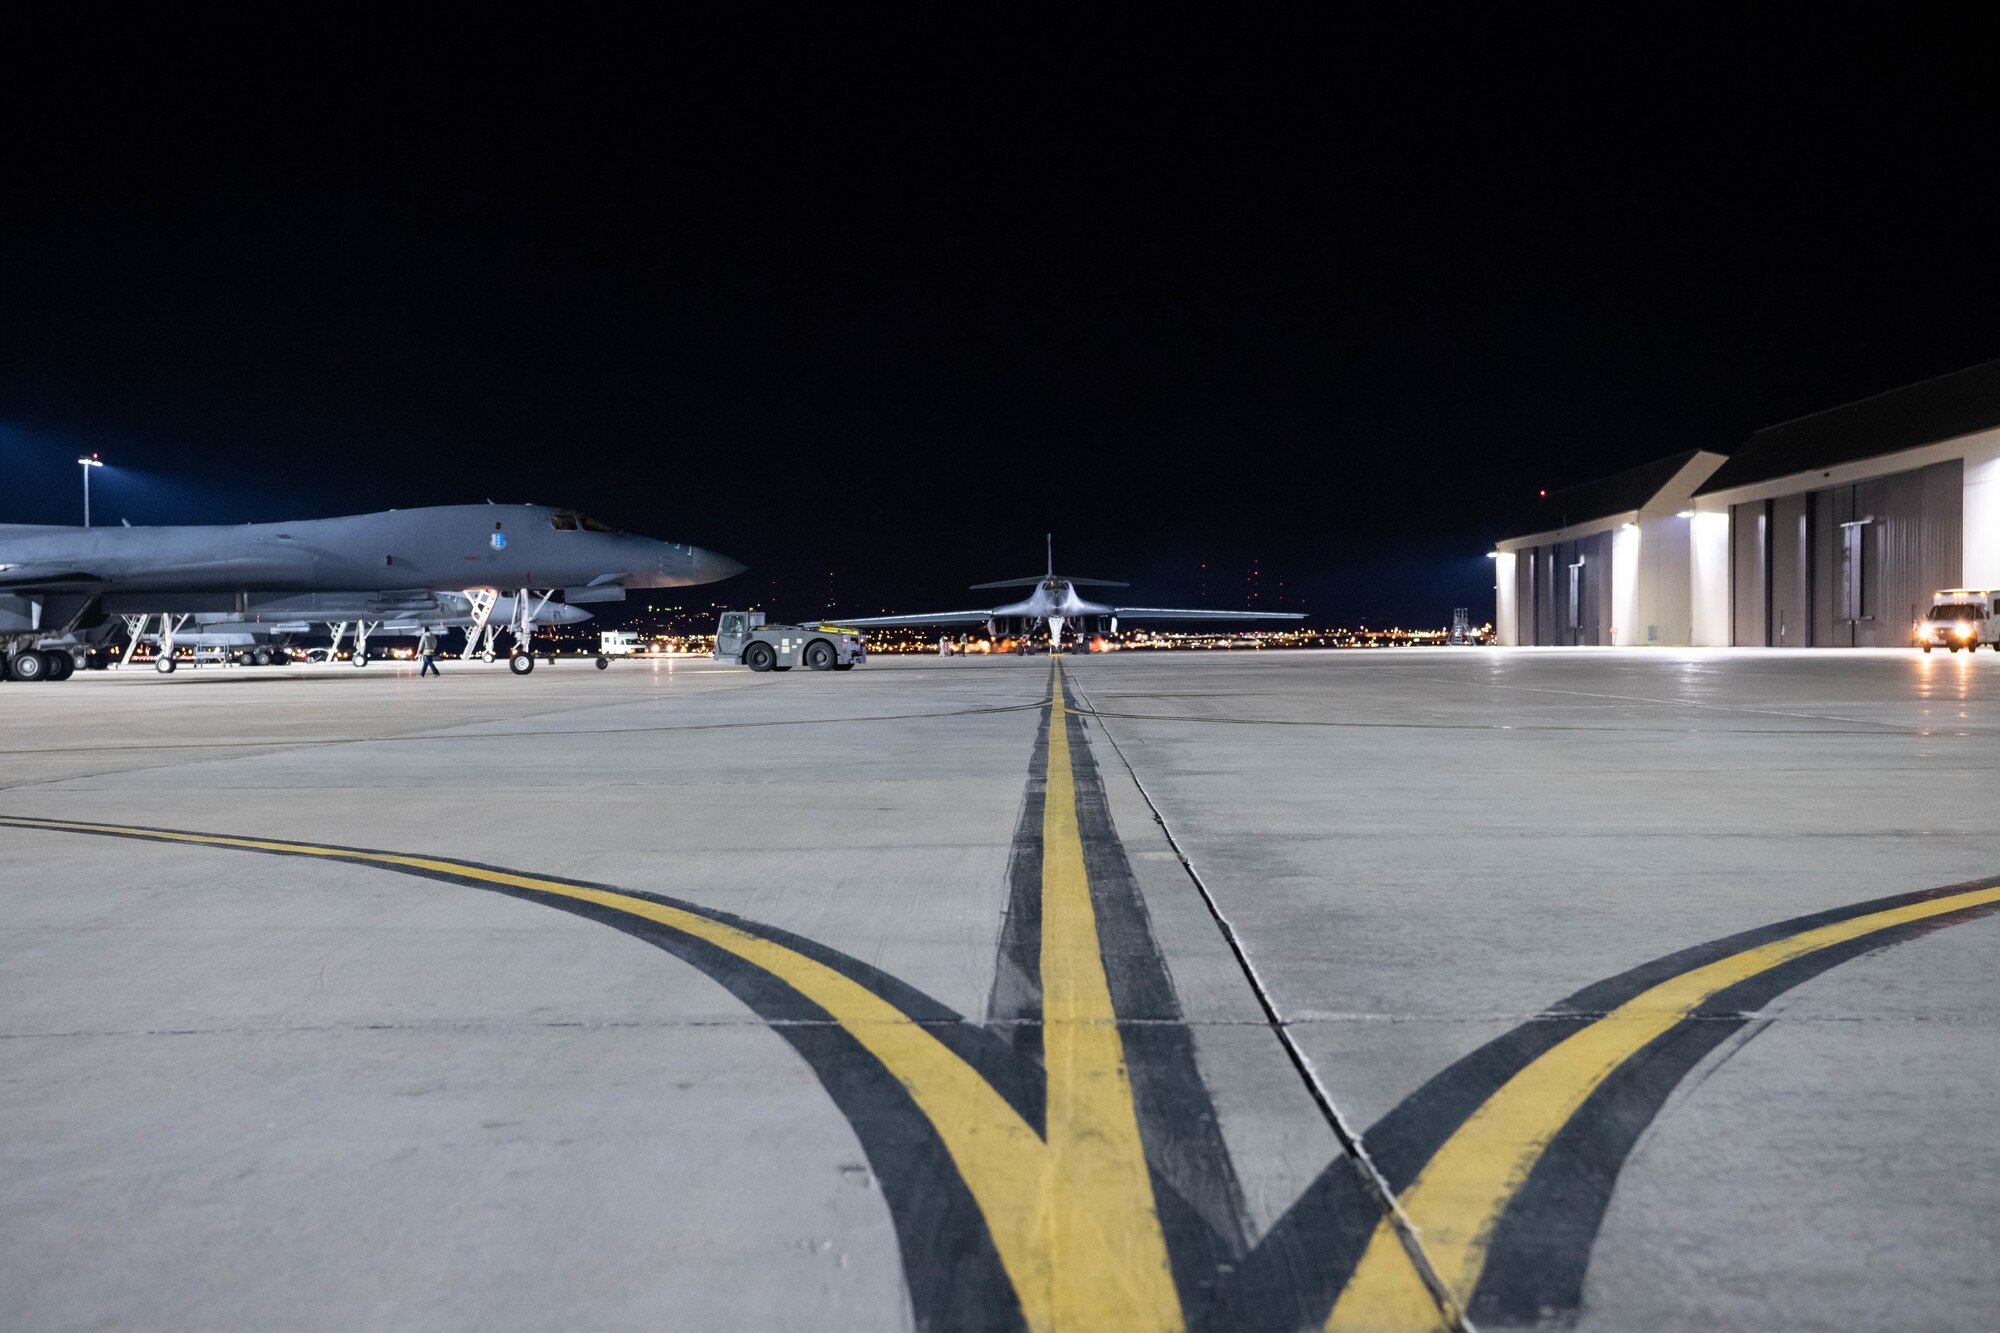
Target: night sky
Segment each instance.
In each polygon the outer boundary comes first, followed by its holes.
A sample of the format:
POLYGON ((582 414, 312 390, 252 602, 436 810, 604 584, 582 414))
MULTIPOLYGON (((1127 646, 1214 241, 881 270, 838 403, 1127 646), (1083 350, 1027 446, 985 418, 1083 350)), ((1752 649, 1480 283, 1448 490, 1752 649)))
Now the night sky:
POLYGON ((1039 573, 1046 530, 1067 573, 1131 580, 1146 603, 1239 605, 1256 559, 1262 606, 1310 610, 1314 623, 1444 623, 1455 604, 1491 612, 1489 545, 1534 494, 1692 447, 1733 448, 1754 428, 2000 355, 1997 10, 1819 4, 1780 11, 1526 8, 1336 25, 1329 7, 1262 24, 1159 18, 1091 32, 1067 17, 802 24, 773 11, 760 29, 576 20, 531 25, 455 8, 421 31, 383 11, 275 9, 206 32, 98 9, 67 31, 10 19, 0 183, 0 522, 78 522, 78 450, 103 451, 93 501, 98 522, 246 522, 483 499, 572 505, 635 531, 714 547, 753 567, 711 595, 793 614, 968 606, 967 583, 1039 573))

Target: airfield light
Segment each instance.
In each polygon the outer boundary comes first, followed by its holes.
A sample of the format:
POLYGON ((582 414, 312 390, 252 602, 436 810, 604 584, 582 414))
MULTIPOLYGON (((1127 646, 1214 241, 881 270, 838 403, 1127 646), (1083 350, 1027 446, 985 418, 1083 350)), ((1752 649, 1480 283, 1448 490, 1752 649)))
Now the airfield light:
POLYGON ((90 474, 92 469, 104 466, 97 453, 93 452, 89 455, 80 457, 77 461, 83 468, 84 525, 87 529, 91 525, 90 516, 90 474))
POLYGON ((1497 560, 1500 553, 1497 551, 1490 551, 1486 553, 1485 558, 1490 559, 1497 560))

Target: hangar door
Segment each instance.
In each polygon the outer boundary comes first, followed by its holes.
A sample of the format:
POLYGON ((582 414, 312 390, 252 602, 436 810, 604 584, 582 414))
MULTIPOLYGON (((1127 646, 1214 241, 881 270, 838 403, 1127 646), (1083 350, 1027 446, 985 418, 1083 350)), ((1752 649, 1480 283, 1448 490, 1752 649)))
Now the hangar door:
POLYGON ((1559 646, 1608 644, 1611 619, 1611 535, 1607 533, 1532 548, 1517 557, 1517 593, 1518 641, 1524 645, 1559 646))
POLYGON ((1962 463, 1955 459, 1923 469, 1732 507, 1732 595, 1734 642, 1739 645, 1798 646, 1900 646, 1908 643, 1911 623, 1928 603, 1932 590, 1956 585, 1962 574, 1962 463))

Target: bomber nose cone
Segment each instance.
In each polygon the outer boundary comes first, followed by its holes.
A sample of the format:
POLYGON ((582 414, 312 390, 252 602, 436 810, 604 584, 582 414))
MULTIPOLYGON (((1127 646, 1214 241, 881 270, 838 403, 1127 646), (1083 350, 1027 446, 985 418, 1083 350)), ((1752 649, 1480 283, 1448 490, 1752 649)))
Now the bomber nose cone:
POLYGON ((689 547, 692 581, 696 583, 706 583, 724 580, 742 572, 746 568, 742 563, 723 555, 697 547, 689 547))

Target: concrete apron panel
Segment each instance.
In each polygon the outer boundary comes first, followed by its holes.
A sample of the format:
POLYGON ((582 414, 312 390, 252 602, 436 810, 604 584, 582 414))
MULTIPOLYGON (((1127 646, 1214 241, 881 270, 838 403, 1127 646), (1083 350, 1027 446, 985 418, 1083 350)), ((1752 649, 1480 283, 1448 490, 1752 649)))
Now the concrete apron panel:
MULTIPOLYGON (((1914 978, 1905 943, 1948 921, 1970 950, 1995 892, 1982 880, 1938 896, 1856 909, 1856 901, 1993 873, 2000 848, 1984 808, 1997 677, 1980 662, 1939 672, 1907 654, 1781 669, 1768 655, 1449 654, 1349 654, 1336 663, 1279 655, 1214 664, 1204 693, 1158 658, 1095 663, 1080 677, 1226 913, 1333 1099, 1357 1123, 1445 1287, 1481 1328, 1585 1320, 1619 1328, 1652 1252, 1597 1224, 1625 1153, 1682 1078, 1762 1028, 1764 1007, 1851 957, 1914 978), (1795 945, 1845 930, 1865 933, 1794 959, 1763 935, 1649 965, 1645 962, 1760 923, 1795 945), (1585 1268, 1616 1252, 1622 1282, 1581 1290, 1585 1268), (1701 992, 1695 982, 1734 950, 1732 989, 1701 992), (1612 1011, 1672 1001, 1685 1018, 1650 1032, 1659 1015, 1612 1011), (1576 1037, 1587 1028, 1606 1069, 1580 1065, 1576 1037), (1527 1110, 1545 1117, 1509 1138, 1490 1130, 1527 1110), (1627 1049, 1615 1040, 1622 1025, 1647 1039, 1627 1049)), ((1993 1244, 1978 1194, 1940 1180, 1942 1208, 1989 1262, 1896 1246, 1887 1278, 1919 1325, 1963 1320, 1969 1289, 1990 1302, 1993 1244)), ((1657 1281, 1633 1310, 1658 1327, 1820 1328, 1842 1298, 1790 1303, 1799 1275, 1756 1283, 1740 1268, 1734 1304, 1657 1281)), ((1372 1278, 1366 1258, 1335 1309, 1334 1327, 1417 1327, 1437 1319, 1405 1272, 1372 1278)), ((1973 1012, 1977 1048, 1991 1040, 1992 978, 1962 975, 1944 1009, 1973 1012)), ((1832 1237, 1805 1236, 1791 1250, 1751 1249, 1801 1272, 1857 1257, 1832 1237)), ((1676 1242, 1738 1256, 1729 1210, 1752 1202, 1723 1189, 1702 1214, 1713 1235, 1676 1242)), ((1825 1115, 1851 1084, 1845 1069, 1818 1068, 1825 1115)), ((1727 1068, 1747 1081, 1759 1066, 1755 1042, 1727 1068)), ((1922 1103, 1926 1087, 1890 1080, 1883 1088, 1922 1103)), ((1752 1082, 1744 1113, 1773 1091, 1752 1082)), ((1880 1153, 1876 1172, 1906 1164, 1880 1153)))
MULTIPOLYGON (((325 1324, 683 1323, 712 1327, 1431 1328, 1575 1321, 1605 1327, 1813 1327, 1887 1307, 1826 1277, 1869 1232, 1854 1191, 1818 1191, 1835 1224, 1733 1237, 1828 1154, 1787 1144, 1808 1131, 1863 1157, 1925 1176, 1983 1160, 1975 1143, 2000 992, 1981 968, 2000 855, 1976 781, 1991 750, 1995 677, 1976 665, 1860 653, 1831 668, 1765 656, 1434 652, 926 664, 884 663, 842 679, 697 672, 672 680, 459 680, 460 700, 539 699, 532 718, 479 723, 419 693, 392 726, 342 728, 302 695, 284 702, 322 729, 308 746, 119 752, 102 743, 85 778, 61 745, 17 745, 0 830, 10 870, 0 1022, 28 1056, 1 1090, 23 1126, 0 1203, 11 1271, 35 1271, 8 1323, 120 1322, 146 1298, 186 1322, 267 1322, 280 1293, 326 1289, 325 1324), (136 1282, 93 1282, 102 1254, 131 1252, 136 1282), (1724 1150, 1721 1123, 1779 1110, 1724 1150)), ((1957 1320, 1993 1297, 1987 1194, 1943 1179, 1869 1196, 1885 1224, 1953 1242, 1875 1247, 1866 1259, 1913 1326, 1957 1320)), ((93 682, 7 697, 47 737, 64 700, 154 706, 157 691, 93 682)))

